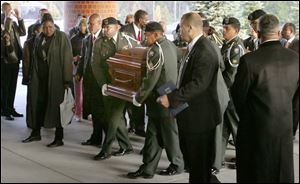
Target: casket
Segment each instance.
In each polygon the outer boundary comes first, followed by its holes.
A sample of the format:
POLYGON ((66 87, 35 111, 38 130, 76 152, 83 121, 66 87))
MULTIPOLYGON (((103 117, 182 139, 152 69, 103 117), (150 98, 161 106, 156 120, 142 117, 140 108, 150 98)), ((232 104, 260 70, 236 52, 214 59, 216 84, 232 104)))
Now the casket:
POLYGON ((107 62, 109 66, 109 72, 112 79, 112 83, 107 85, 107 94, 127 101, 132 102, 132 96, 136 94, 137 91, 141 85, 143 77, 146 75, 146 57, 148 48, 142 47, 134 48, 118 51, 114 56, 109 58, 107 62))

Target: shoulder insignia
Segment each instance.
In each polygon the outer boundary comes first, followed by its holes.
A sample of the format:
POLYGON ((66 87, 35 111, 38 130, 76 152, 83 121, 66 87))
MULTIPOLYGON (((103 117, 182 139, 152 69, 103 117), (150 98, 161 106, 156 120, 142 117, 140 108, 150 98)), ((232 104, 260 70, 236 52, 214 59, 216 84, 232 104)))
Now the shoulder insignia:
POLYGON ((234 47, 234 53, 237 54, 241 51, 240 50, 237 46, 235 49, 234 47))
POLYGON ((154 55, 154 51, 151 50, 149 53, 149 57, 153 57, 154 55))
POLYGON ((234 60, 231 60, 231 63, 234 65, 238 65, 239 63, 240 62, 236 59, 232 59, 234 60))

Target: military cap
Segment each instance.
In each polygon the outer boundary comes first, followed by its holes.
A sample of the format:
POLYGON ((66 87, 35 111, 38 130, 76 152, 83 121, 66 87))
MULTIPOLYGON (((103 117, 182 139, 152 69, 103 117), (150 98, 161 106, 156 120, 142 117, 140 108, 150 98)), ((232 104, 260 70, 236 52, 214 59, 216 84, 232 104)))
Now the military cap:
POLYGON ((159 31, 163 32, 163 28, 162 28, 161 24, 160 24, 157 22, 153 22, 155 21, 151 22, 148 22, 150 23, 146 24, 145 28, 145 32, 150 32, 159 31))
POLYGON ((117 18, 116 20, 114 17, 107 17, 109 18, 105 18, 102 22, 103 26, 113 24, 118 24, 117 18))
POLYGON ((257 19, 266 14, 266 12, 261 9, 257 9, 259 10, 256 10, 249 14, 248 19, 248 20, 253 21, 257 19))
POLYGON ((225 17, 227 18, 224 18, 222 24, 225 25, 230 25, 230 24, 240 27, 240 23, 239 20, 233 17, 228 17, 230 18, 225 17))

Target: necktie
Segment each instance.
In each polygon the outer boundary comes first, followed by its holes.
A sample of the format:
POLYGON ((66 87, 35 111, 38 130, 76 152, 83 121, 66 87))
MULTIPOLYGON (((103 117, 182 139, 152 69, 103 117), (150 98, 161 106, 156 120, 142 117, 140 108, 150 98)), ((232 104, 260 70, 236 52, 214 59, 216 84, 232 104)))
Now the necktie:
POLYGON ((187 49, 185 53, 180 62, 180 66, 179 70, 176 84, 177 88, 179 88, 182 74, 184 66, 184 65, 186 62, 186 60, 189 54, 189 47, 187 47, 187 49))
POLYGON ((141 41, 141 31, 139 29, 137 39, 139 41, 141 41))
POLYGON ((96 36, 94 34, 92 39, 93 43, 95 42, 96 38, 96 36))
POLYGON ((114 38, 111 38, 112 43, 116 46, 116 40, 115 42, 114 38))

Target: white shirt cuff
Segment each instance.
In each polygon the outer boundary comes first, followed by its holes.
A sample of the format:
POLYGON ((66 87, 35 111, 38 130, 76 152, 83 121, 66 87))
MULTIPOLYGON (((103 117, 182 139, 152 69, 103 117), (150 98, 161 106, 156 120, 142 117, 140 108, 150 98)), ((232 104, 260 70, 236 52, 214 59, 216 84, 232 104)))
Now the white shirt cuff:
POLYGON ((136 101, 135 95, 131 96, 133 97, 133 99, 132 103, 136 106, 141 107, 142 103, 141 105, 140 103, 136 101))

